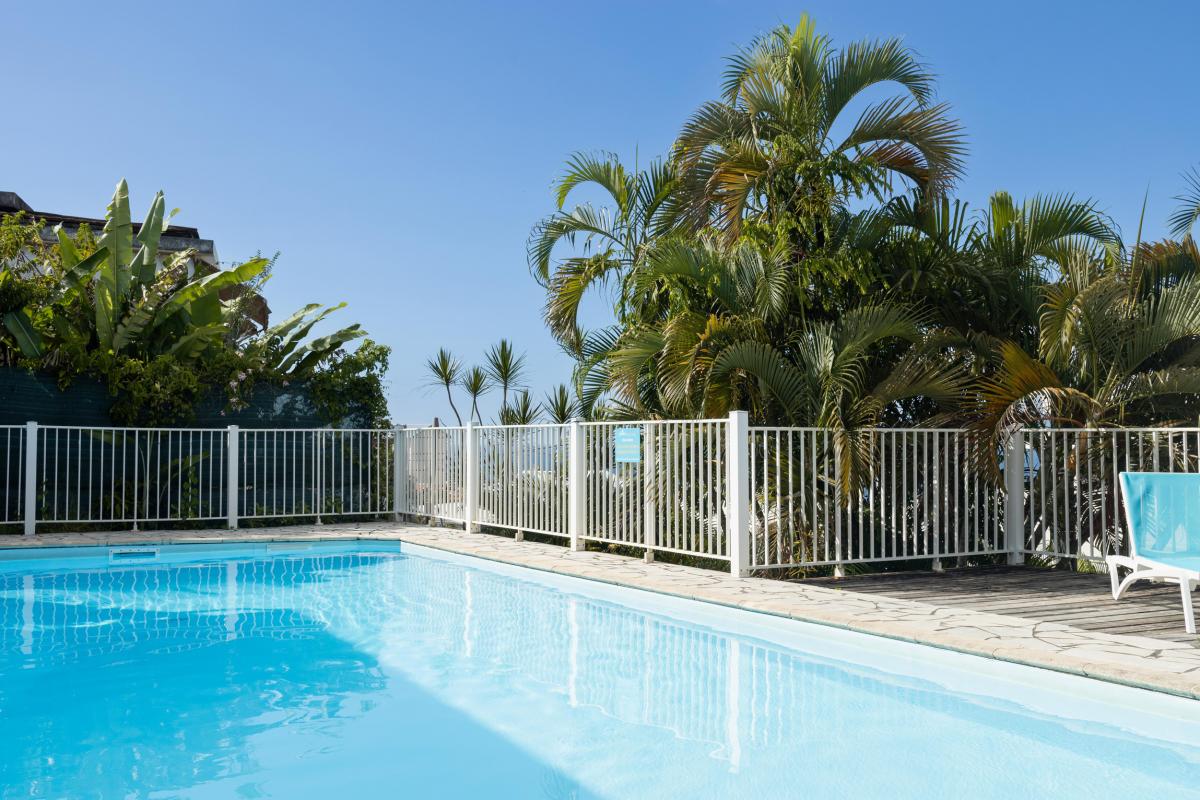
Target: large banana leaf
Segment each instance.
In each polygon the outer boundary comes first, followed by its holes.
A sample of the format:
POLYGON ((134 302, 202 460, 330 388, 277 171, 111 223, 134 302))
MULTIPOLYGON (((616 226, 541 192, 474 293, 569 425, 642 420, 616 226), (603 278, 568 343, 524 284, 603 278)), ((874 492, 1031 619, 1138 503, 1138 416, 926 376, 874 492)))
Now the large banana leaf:
POLYGON ((101 247, 81 262, 77 257, 72 244, 72 252, 75 258, 73 265, 64 272, 64 282, 68 288, 81 293, 92 280, 96 274, 103 266, 105 260, 108 256, 107 248, 101 247))
POLYGON ((327 336, 318 338, 293 354, 280 365, 280 370, 294 376, 302 376, 306 374, 345 343, 365 335, 365 331, 357 323, 327 336))
POLYGON ((220 323, 196 328, 181 338, 168 350, 168 354, 173 355, 182 360, 189 360, 196 357, 214 342, 221 339, 225 332, 225 326, 220 323))
MULTIPOLYGON (((199 299, 211 295, 215 298, 221 289, 241 284, 257 276, 267 267, 269 260, 264 258, 256 258, 248 261, 232 269, 215 273, 193 281, 173 293, 160 307, 154 324, 159 324, 175 314, 188 308, 199 299)), ((199 324, 207 324, 220 321, 220 307, 218 302, 216 320, 206 320, 199 324)))
MULTIPOLYGON (((325 309, 315 316, 304 320, 308 313, 304 314, 299 321, 303 321, 303 324, 291 326, 282 338, 274 357, 281 362, 287 359, 301 342, 309 333, 315 325, 335 311, 345 307, 345 302, 325 309)), ((309 310, 314 306, 307 306, 309 310)))
POLYGON ((136 238, 142 246, 134 257, 131 266, 132 279, 137 285, 146 286, 153 282, 157 268, 158 247, 163 229, 165 210, 165 200, 161 190, 156 195, 136 238))
POLYGON ((94 288, 93 299, 93 313, 97 339, 102 349, 111 349, 115 330, 115 317, 118 311, 121 297, 113 274, 112 259, 108 258, 98 271, 98 279, 94 288))
POLYGON ((76 325, 64 314, 54 313, 51 322, 55 331, 56 347, 74 356, 82 356, 86 351, 91 339, 91 330, 86 326, 82 328, 76 325))
POLYGON ((94 293, 94 316, 97 338, 102 348, 111 350, 116 327, 116 322, 129 291, 130 279, 129 265, 132 258, 132 227, 127 182, 121 180, 107 208, 106 221, 99 244, 107 250, 109 256, 100 267, 94 293))
POLYGON ((28 358, 38 358, 44 354, 44 346, 42 338, 33 326, 31 317, 25 309, 5 313, 3 320, 5 327, 13 336, 22 354, 28 358))
POLYGON ((261 337, 257 338, 251 345, 254 349, 261 349, 271 340, 284 337, 298 325, 310 314, 322 306, 316 303, 310 303, 296 311, 282 322, 268 328, 261 337))
POLYGON ((79 263, 80 259, 76 248, 74 242, 64 229, 61 222, 53 228, 59 244, 61 258, 64 269, 69 270, 79 263))
POLYGON ((129 268, 133 256, 132 245, 132 225, 127 182, 121 179, 107 209, 106 221, 99 244, 107 249, 112 256, 108 264, 109 280, 114 289, 115 297, 122 298, 127 295, 130 277, 129 268))

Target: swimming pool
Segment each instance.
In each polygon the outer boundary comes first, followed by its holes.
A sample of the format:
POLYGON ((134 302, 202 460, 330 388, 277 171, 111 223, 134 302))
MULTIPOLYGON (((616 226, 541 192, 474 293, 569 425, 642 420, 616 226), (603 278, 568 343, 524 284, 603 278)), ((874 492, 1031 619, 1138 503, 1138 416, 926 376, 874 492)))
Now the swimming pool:
POLYGON ((0 562, 0 779, 4 797, 256 798, 493 797, 554 798, 790 797, 1183 798, 1200 793, 1200 703, 1009 664, 406 546, 355 543, 340 545, 179 546, 159 548, 45 550, 0 562))

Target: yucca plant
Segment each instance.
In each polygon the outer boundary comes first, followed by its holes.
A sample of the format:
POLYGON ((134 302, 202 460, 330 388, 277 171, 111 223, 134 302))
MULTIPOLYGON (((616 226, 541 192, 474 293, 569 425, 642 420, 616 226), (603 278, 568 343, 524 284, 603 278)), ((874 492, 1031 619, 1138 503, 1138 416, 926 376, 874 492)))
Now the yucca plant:
POLYGON ((519 388, 524 376, 524 370, 525 358, 524 354, 517 355, 511 343, 506 339, 502 339, 485 354, 486 364, 485 368, 490 378, 501 390, 502 395, 501 406, 502 411, 508 408, 508 396, 510 389, 519 388))
POLYGON ((456 418, 458 425, 462 426, 462 420, 453 399, 452 388, 461 382, 463 372, 461 364, 446 348, 440 348, 435 356, 426 361, 426 367, 430 380, 430 385, 442 387, 446 394, 448 402, 456 418))
POLYGON ((557 424, 565 424, 577 416, 577 406, 565 384, 560 384, 547 393, 542 405, 551 421, 557 424))
POLYGON ((532 425, 539 421, 542 410, 540 405, 533 402, 528 390, 522 390, 516 394, 514 403, 510 406, 502 406, 499 415, 499 422, 503 425, 532 425))
POLYGON ((471 411, 468 419, 473 418, 482 425, 482 418, 478 406, 479 399, 492 389, 491 380, 486 370, 478 366, 474 366, 462 373, 459 381, 460 385, 468 394, 471 399, 471 411))

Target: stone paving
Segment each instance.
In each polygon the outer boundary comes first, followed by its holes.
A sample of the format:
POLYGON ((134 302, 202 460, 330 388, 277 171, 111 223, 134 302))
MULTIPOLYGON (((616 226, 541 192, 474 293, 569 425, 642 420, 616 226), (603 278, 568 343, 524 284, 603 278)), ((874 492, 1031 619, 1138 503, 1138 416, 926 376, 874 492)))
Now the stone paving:
POLYGON ((402 541, 506 563, 735 607, 1069 673, 1200 699, 1200 650, 1189 643, 1089 631, 1063 624, 934 605, 890 597, 842 590, 828 584, 816 585, 759 578, 737 578, 720 572, 596 552, 574 552, 565 547, 456 530, 386 522, 353 523, 235 530, 41 534, 34 537, 0 536, 0 548, 67 546, 231 542, 373 540, 402 541))

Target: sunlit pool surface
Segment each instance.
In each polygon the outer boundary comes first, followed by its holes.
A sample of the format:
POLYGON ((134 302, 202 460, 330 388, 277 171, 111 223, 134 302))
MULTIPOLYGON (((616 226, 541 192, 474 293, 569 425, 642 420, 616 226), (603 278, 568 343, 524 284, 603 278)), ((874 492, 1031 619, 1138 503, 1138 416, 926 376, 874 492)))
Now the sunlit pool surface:
POLYGON ((1200 794, 1200 703, 858 635, 405 547, 357 545, 269 550, 262 545, 243 549, 165 548, 112 563, 107 549, 85 549, 0 564, 0 781, 4 797, 203 798, 585 797, 1180 798, 1200 794))

